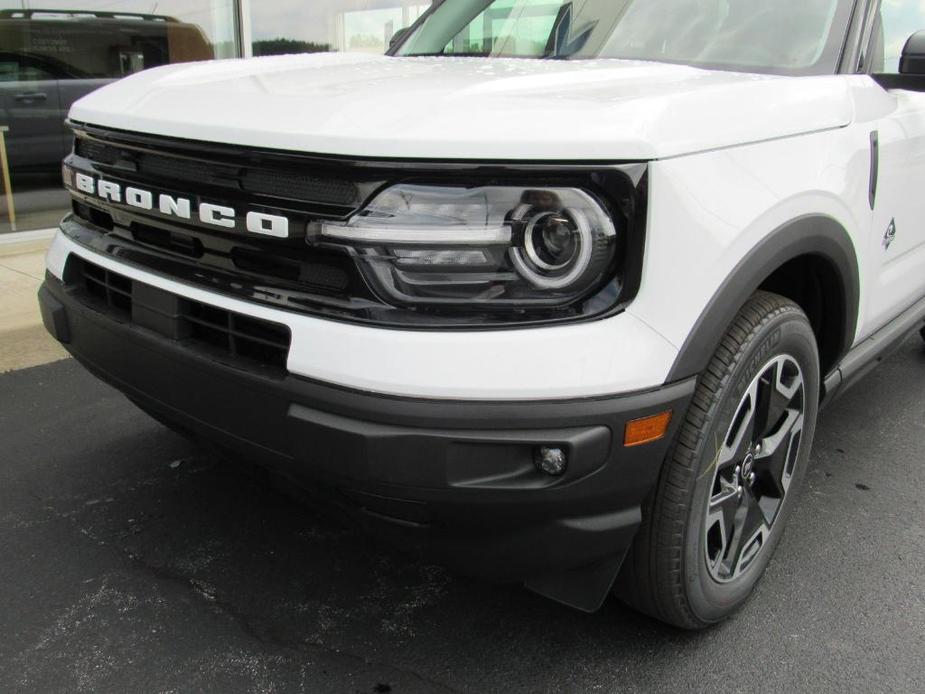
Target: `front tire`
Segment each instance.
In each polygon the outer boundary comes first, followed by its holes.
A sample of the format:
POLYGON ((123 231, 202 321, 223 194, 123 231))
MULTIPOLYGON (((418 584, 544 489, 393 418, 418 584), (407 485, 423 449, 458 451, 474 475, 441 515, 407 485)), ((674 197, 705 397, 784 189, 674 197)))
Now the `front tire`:
POLYGON ((798 305, 779 295, 759 291, 746 303, 728 329, 699 382, 678 437, 661 470, 657 486, 643 509, 643 523, 617 582, 617 592, 629 605, 665 622, 687 629, 702 629, 729 617, 746 601, 764 571, 780 539, 807 466, 815 428, 820 393, 820 369, 817 345, 809 321, 798 305))

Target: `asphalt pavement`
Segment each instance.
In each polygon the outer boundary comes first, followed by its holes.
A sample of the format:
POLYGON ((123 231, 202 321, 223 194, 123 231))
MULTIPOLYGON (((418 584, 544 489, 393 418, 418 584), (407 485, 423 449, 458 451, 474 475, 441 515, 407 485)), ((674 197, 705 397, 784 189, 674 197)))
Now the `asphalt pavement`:
POLYGON ((0 375, 0 692, 88 691, 101 692, 569 692, 644 691, 648 692, 925 692, 925 349, 917 337, 823 414, 811 466, 797 512, 762 583, 739 616, 701 635, 678 632, 634 613, 613 600, 595 616, 573 612, 515 587, 480 584, 383 548, 317 514, 267 481, 243 473, 160 426, 69 360, 0 375))

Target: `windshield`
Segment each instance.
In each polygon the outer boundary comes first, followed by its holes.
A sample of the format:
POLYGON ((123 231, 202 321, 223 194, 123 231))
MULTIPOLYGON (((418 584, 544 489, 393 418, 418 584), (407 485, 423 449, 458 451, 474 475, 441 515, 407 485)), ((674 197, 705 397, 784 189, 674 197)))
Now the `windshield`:
POLYGON ((836 72, 855 1, 845 0, 444 0, 416 24, 393 54, 404 56, 463 56, 572 59, 613 58, 667 62, 735 70, 792 74, 830 74, 836 72))

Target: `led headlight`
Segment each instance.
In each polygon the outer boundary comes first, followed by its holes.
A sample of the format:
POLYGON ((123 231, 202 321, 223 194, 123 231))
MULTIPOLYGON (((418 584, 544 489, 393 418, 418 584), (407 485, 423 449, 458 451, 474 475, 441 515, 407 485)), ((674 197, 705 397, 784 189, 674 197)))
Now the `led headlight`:
POLYGON ((524 226, 522 246, 513 248, 511 254, 514 265, 521 276, 539 289, 562 289, 578 283, 596 261, 607 260, 607 248, 615 232, 608 218, 600 218, 600 224, 596 229, 585 211, 595 202, 579 191, 570 191, 580 204, 564 207, 560 197, 538 196, 539 204, 522 204, 515 210, 512 220, 524 226))
POLYGON ((400 184, 387 189, 346 223, 323 223, 316 242, 347 247, 375 291, 393 305, 428 308, 469 307, 512 310, 566 306, 615 281, 614 273, 617 251, 617 232, 610 214, 592 194, 578 188, 529 188, 510 186, 455 187, 400 184))

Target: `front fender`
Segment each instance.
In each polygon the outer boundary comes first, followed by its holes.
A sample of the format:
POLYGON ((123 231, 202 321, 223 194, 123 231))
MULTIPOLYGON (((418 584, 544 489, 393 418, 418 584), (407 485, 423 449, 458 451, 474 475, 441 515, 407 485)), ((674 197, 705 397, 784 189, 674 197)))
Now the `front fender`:
POLYGON ((701 372, 707 366, 723 335, 739 310, 772 273, 789 261, 802 256, 817 256, 831 266, 837 287, 839 310, 831 317, 838 340, 837 356, 842 357, 850 348, 856 335, 860 294, 860 276, 854 246, 848 233, 840 223, 830 217, 815 215, 804 217, 785 224, 767 236, 744 257, 715 293, 682 346, 667 380, 671 382, 683 379, 701 372))
POLYGON ((825 276, 824 328, 825 364, 830 367, 853 343, 864 319, 862 298, 866 270, 863 249, 868 246, 870 231, 868 184, 870 172, 870 128, 862 125, 654 162, 649 167, 649 208, 643 278, 639 292, 627 310, 667 339, 678 351, 678 357, 664 369, 666 383, 702 372, 737 311, 774 271, 795 257, 810 256, 814 262, 821 260, 825 276), (841 316, 828 315, 829 298, 837 303, 841 316))

